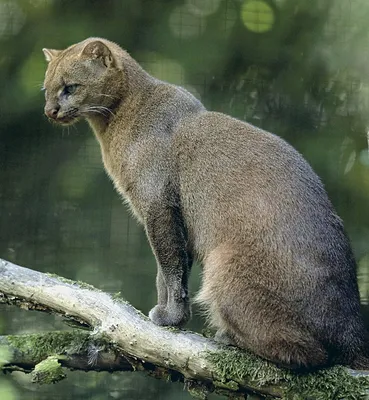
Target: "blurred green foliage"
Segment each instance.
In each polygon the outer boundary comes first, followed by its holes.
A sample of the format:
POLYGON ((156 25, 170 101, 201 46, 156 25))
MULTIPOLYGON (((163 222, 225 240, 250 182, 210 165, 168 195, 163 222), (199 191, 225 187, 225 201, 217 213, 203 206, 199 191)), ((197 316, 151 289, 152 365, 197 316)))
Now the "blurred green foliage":
MULTIPOLYGON (((146 313, 155 301, 155 263, 142 231, 126 211, 103 170, 99 147, 85 123, 64 130, 48 123, 43 115, 43 96, 40 91, 46 64, 40 48, 62 48, 91 36, 101 36, 117 42, 156 77, 184 86, 202 100, 207 107, 233 115, 284 137, 302 153, 321 177, 337 210, 343 219, 359 262, 359 280, 363 303, 367 303, 369 290, 369 214, 367 210, 369 198, 368 124, 369 120, 369 78, 367 58, 369 43, 369 3, 364 0, 139 0, 0 0, 0 171, 0 256, 23 265, 88 282, 110 292, 120 292, 137 307, 146 313)), ((178 385, 167 385, 136 374, 73 374, 65 381, 47 388, 34 388, 25 375, 15 374, 0 383, 0 397, 5 400, 62 398, 95 399, 186 399, 190 396, 178 385)), ((0 325, 2 334, 66 328, 60 319, 9 308, 1 308, 0 325)), ((192 292, 199 286, 198 269, 192 277, 192 292)), ((201 329, 202 319, 195 317, 190 328, 201 329)))

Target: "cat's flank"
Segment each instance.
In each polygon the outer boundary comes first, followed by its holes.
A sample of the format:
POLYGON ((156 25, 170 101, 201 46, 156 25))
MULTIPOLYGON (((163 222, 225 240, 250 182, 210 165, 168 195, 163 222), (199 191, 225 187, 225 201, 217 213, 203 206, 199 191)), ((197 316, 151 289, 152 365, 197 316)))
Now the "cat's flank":
POLYGON ((46 100, 45 113, 51 119, 62 124, 71 124, 81 118, 86 118, 101 146, 104 165, 116 188, 127 200, 138 219, 143 225, 157 262, 157 304, 149 313, 151 320, 158 325, 183 326, 191 316, 188 289, 188 280, 193 259, 203 263, 203 284, 197 299, 207 310, 211 324, 217 329, 217 338, 249 350, 286 368, 307 369, 339 363, 359 368, 367 365, 367 334, 361 318, 354 257, 341 220, 336 214, 318 177, 299 153, 279 137, 221 113, 207 111, 198 99, 182 88, 156 79, 143 70, 129 55, 116 44, 101 38, 91 38, 62 50, 43 49, 48 63, 44 84, 46 100))

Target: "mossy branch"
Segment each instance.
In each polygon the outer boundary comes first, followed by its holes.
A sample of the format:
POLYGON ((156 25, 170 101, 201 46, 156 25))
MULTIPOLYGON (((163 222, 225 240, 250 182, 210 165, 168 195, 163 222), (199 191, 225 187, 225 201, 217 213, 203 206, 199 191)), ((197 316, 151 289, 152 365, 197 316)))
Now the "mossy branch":
POLYGON ((11 372, 14 370, 21 370, 25 372, 32 372, 36 365, 40 363, 49 357, 56 357, 62 366, 72 370, 95 371, 133 371, 133 366, 126 358, 110 345, 108 341, 91 335, 91 332, 76 329, 71 331, 59 331, 31 334, 14 335, 0 336, 0 348, 6 349, 6 356, 0 351, 0 363, 4 372, 11 372))
MULTIPOLYGON (((290 373, 252 355, 234 348, 226 348, 196 333, 159 327, 125 301, 115 298, 90 286, 34 271, 0 259, 0 302, 20 306, 26 308, 59 313, 92 328, 93 332, 79 331, 45 334, 46 346, 39 347, 34 341, 43 335, 27 335, 28 339, 23 339, 19 336, 2 337, 3 345, 7 343, 23 355, 30 354, 27 365, 29 369, 51 356, 48 366, 53 365, 58 369, 58 363, 67 367, 76 368, 78 363, 88 370, 107 368, 124 370, 138 365, 151 370, 157 375, 170 376, 185 380, 188 388, 193 392, 199 384, 204 399, 204 389, 211 391, 215 389, 230 394, 256 393, 261 395, 287 399, 304 399, 308 398, 330 400, 345 398, 356 399, 365 399, 369 389, 369 380, 366 374, 350 371, 342 367, 337 367, 311 374, 301 375, 290 373), (101 348, 97 358, 92 360, 92 353, 88 351, 97 347, 101 348), (100 363, 106 353, 107 360, 103 368, 100 363), (59 340, 55 339, 54 335, 59 335, 59 340), (100 340, 98 346, 94 340, 100 340)), ((16 357, 4 366, 17 365, 16 357)))

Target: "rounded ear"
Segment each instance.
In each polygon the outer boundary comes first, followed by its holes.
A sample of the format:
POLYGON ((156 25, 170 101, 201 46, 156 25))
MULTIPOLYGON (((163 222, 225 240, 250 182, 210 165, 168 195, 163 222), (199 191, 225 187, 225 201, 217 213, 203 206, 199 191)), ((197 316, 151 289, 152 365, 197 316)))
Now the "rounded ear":
POLYGON ((46 61, 49 62, 54 58, 58 56, 61 52, 61 50, 49 49, 43 48, 42 50, 45 56, 46 61))
POLYGON ((113 56, 110 50, 105 44, 100 41, 96 40, 87 44, 83 49, 81 53, 81 57, 82 56, 89 59, 97 59, 101 60, 103 64, 107 67, 110 67, 114 65, 114 61, 113 56))

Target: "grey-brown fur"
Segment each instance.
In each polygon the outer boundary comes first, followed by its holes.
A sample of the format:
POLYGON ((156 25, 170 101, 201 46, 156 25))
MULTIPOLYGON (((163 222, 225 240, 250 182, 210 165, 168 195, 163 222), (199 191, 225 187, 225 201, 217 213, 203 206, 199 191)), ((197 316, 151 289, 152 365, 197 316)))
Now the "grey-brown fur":
POLYGON ((342 363, 358 367, 367 365, 367 336, 360 315, 354 258, 340 218, 336 214, 319 179, 300 154, 279 137, 220 113, 208 112, 198 100, 182 88, 157 80, 149 75, 119 46, 104 39, 90 38, 63 51, 43 49, 49 64, 45 77, 46 99, 45 113, 59 123, 73 123, 80 117, 86 118, 100 143, 105 167, 119 193, 126 199, 139 221, 143 224, 158 264, 157 284, 158 303, 149 314, 155 324, 181 326, 191 318, 187 284, 193 258, 203 262, 203 285, 198 298, 208 311, 210 321, 218 329, 217 338, 236 344, 280 365, 292 368, 313 368, 335 363, 342 363))

